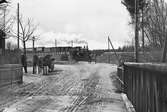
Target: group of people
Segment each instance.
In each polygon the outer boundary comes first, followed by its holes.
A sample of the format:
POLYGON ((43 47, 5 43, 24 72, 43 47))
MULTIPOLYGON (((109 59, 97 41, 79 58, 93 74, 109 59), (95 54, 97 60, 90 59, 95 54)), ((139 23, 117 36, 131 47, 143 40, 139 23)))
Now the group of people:
MULTIPOLYGON (((42 74, 48 74, 46 73, 50 72, 54 70, 54 65, 53 61, 54 63, 54 57, 53 59, 51 55, 47 55, 43 57, 40 57, 36 55, 35 56, 34 54, 32 63, 33 65, 33 74, 38 74, 42 72, 44 73, 42 74)), ((21 57, 21 61, 23 68, 26 74, 28 72, 27 69, 27 59, 25 54, 22 54, 21 57)), ((88 58, 88 62, 92 63, 90 62, 94 61, 96 64, 96 59, 97 55, 96 54, 88 53, 87 54, 88 58)), ((79 56, 78 52, 79 54, 79 52, 76 51, 76 52, 73 51, 71 55, 72 55, 72 58, 77 60, 77 56, 79 56)))
MULTIPOLYGON (((42 72, 44 73, 42 74, 47 74, 49 72, 54 70, 54 63, 53 65, 54 58, 51 58, 51 55, 47 55, 44 57, 39 57, 36 55, 34 55, 33 58, 33 63, 32 61, 33 67, 33 74, 38 74, 42 72)), ((25 55, 23 55, 25 54, 21 55, 21 61, 23 68, 26 74, 27 72, 27 59, 25 55)))

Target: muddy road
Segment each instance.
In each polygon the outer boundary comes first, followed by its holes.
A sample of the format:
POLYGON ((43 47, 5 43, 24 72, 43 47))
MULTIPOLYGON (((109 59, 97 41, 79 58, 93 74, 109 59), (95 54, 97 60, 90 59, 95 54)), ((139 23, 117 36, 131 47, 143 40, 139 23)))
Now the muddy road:
POLYGON ((115 92, 116 88, 113 83, 114 78, 112 78, 116 71, 116 67, 112 65, 104 64, 98 64, 78 63, 80 64, 68 65, 55 65, 55 72, 47 76, 43 76, 39 77, 40 79, 36 83, 30 84, 30 87, 26 87, 27 89, 18 90, 16 94, 18 98, 16 102, 10 105, 3 110, 3 112, 126 112, 122 99, 120 94, 115 92), (19 98, 19 95, 23 96, 19 98))

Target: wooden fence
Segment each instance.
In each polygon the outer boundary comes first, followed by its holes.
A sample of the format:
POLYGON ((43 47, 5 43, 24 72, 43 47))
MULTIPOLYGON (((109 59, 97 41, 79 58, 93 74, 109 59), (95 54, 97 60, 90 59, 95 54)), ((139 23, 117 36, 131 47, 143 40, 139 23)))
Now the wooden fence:
POLYGON ((22 83, 23 79, 21 78, 23 78, 23 74, 21 62, 21 51, 19 50, 6 50, 2 52, 0 52, 0 87, 7 86, 5 85, 10 85, 14 83, 22 83))
POLYGON ((22 67, 20 64, 2 64, 4 65, 0 65, 0 87, 6 86, 7 85, 11 85, 15 83, 22 83, 23 79, 21 78, 23 78, 23 74, 22 67))
POLYGON ((132 103, 135 108, 136 112, 167 112, 167 64, 161 64, 143 63, 125 63, 123 67, 118 67, 118 75, 122 81, 124 91, 127 95, 129 99, 132 103))
POLYGON ((0 53, 0 64, 21 64, 21 51, 19 50, 6 50, 0 53))

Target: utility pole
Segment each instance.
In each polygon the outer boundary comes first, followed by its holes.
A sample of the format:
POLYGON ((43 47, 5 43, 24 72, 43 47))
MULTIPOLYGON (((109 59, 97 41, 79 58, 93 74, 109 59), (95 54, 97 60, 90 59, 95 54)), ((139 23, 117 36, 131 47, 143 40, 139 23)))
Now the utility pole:
POLYGON ((33 47, 32 45, 33 49, 33 53, 34 53, 35 47, 35 37, 33 35, 32 39, 32 43, 33 47))
POLYGON ((35 36, 33 36, 32 39, 32 46, 33 58, 33 74, 37 73, 36 72, 36 67, 35 62, 37 61, 35 57, 35 47, 34 49, 35 43, 35 36))
POLYGON ((72 39, 71 44, 72 48, 73 46, 74 41, 72 39))
POLYGON ((145 45, 144 34, 144 4, 142 2, 142 48, 144 54, 145 45))
MULTIPOLYGON (((109 35, 108 37, 108 53, 110 52, 110 46, 109 39, 109 35)), ((108 54, 108 58, 108 63, 110 63, 110 54, 108 54)))
POLYGON ((57 40, 55 38, 55 47, 57 47, 57 40))
POLYGON ((19 18, 20 20, 19 15, 19 2, 17 5, 17 38, 18 50, 19 48, 19 37, 20 39, 19 34, 19 18))
POLYGON ((108 35, 108 42, 110 46, 111 44, 112 50, 113 50, 115 55, 117 59, 119 64, 120 64, 120 60, 118 55, 117 54, 115 49, 108 35))
POLYGON ((135 0, 135 61, 138 62, 138 57, 139 53, 138 49, 139 51, 138 47, 139 49, 139 45, 138 32, 138 0, 135 0))
POLYGON ((108 38, 108 52, 110 50, 109 39, 109 35, 108 38))

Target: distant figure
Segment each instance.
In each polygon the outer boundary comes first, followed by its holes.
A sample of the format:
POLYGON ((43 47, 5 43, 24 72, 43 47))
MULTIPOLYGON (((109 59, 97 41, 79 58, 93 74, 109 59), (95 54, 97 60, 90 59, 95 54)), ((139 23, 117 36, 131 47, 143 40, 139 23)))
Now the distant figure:
POLYGON ((34 55, 33 58, 33 74, 36 74, 37 72, 38 65, 39 61, 39 59, 37 55, 34 55))
POLYGON ((39 75, 43 70, 43 57, 39 57, 38 65, 38 69, 39 75))
POLYGON ((97 61, 97 54, 95 54, 94 57, 95 65, 97 61))
POLYGON ((21 62, 24 69, 25 73, 27 73, 27 66, 26 57, 23 53, 23 55, 21 55, 21 62))
POLYGON ((90 64, 92 60, 91 53, 88 53, 88 61, 90 64))

